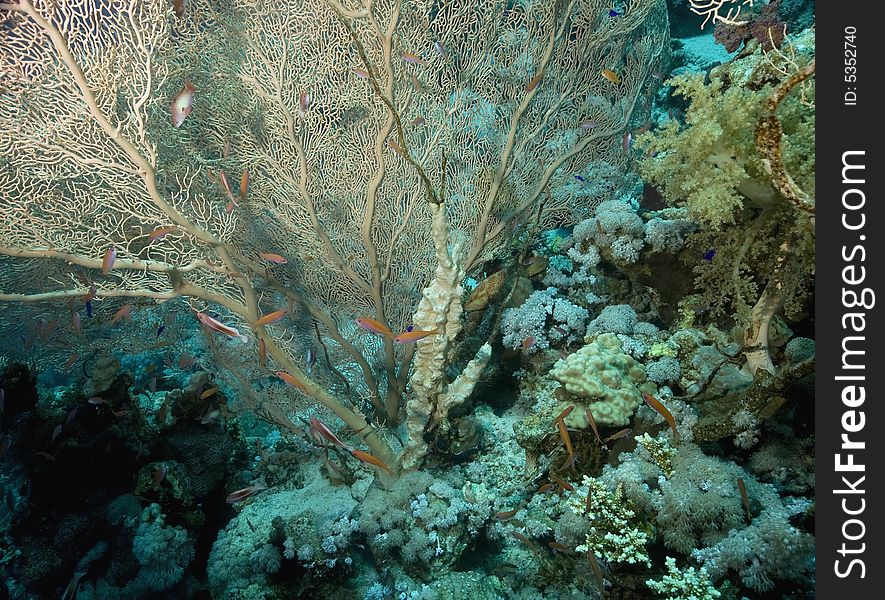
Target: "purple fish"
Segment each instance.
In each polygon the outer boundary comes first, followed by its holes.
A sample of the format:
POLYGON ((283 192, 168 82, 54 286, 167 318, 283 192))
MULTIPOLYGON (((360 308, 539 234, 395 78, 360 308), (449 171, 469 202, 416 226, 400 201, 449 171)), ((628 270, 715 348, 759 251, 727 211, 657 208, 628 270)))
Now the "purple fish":
POLYGON ((583 183, 585 182, 585 180, 582 176, 578 175, 574 175, 575 178, 579 181, 583 183))
POLYGON ((713 258, 715 255, 715 249, 710 249, 703 255, 703 259, 708 262, 711 262, 713 258))
POLYGON ((406 329, 406 332, 412 332, 414 326, 412 325, 408 325, 406 329))
POLYGON ((91 300, 85 302, 85 305, 87 316, 91 318, 93 315, 93 309, 91 300))
POLYGON ((610 17, 614 17, 623 16, 624 13, 619 11, 615 9, 610 9, 609 13, 608 13, 610 17))
POLYGON ((157 339, 163 333, 166 327, 164 326, 166 325, 161 325, 157 330, 156 335, 157 339))

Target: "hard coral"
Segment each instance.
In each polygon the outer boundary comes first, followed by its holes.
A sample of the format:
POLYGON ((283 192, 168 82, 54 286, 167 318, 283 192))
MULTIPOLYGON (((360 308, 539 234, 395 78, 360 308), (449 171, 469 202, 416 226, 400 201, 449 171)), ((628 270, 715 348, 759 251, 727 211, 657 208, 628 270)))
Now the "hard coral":
POLYGON ((644 368, 631 357, 623 353, 621 342, 615 333, 604 333, 576 352, 558 361, 550 372, 551 376, 562 383, 568 392, 576 396, 590 400, 590 407, 597 422, 601 425, 625 426, 637 407, 642 403, 641 390, 646 380, 644 368))

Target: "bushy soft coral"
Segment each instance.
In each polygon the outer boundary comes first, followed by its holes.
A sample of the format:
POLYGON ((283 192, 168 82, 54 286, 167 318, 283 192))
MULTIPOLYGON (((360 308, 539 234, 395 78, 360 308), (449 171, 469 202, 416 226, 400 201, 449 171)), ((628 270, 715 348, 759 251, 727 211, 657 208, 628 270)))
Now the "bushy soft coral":
MULTIPOLYGON (((760 49, 715 68, 706 79, 704 74, 684 74, 669 80, 675 94, 686 97, 690 103, 682 123, 672 118, 660 130, 637 137, 637 146, 646 151, 639 168, 644 178, 659 188, 669 203, 687 205, 690 216, 701 224, 702 230, 693 236, 697 288, 702 292, 707 310, 714 315, 737 314, 739 318, 748 319, 750 309, 768 283, 773 282, 788 314, 799 314, 805 305, 814 265, 814 221, 780 193, 757 149, 756 125, 766 113, 765 103, 777 86, 810 61, 814 51, 813 33, 806 32, 791 38, 785 49, 764 54, 760 49), (701 261, 711 248, 715 254, 701 261)), ((783 129, 781 144, 784 167, 804 196, 814 198, 814 110, 808 101, 813 95, 813 84, 809 79, 780 102, 776 115, 783 129)))

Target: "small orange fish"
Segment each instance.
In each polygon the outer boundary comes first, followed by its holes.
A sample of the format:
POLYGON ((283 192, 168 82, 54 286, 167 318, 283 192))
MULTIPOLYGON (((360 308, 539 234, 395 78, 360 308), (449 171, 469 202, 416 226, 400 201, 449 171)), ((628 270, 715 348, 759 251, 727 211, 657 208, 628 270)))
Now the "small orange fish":
POLYGON ((420 116, 418 116, 410 123, 414 126, 420 126, 425 124, 426 122, 424 118, 420 116))
POLYGON ((75 333, 78 334, 81 332, 81 320, 78 312, 72 312, 72 328, 75 333))
POLYGON ((178 362, 178 367, 183 370, 189 369, 195 364, 196 360, 195 358, 186 354, 181 356, 178 362))
POLYGON ((406 157, 406 154, 402 147, 394 140, 388 140, 387 143, 396 153, 403 157, 406 157))
POLYGON ((551 475, 551 479, 562 489, 566 491, 572 492, 576 489, 568 482, 556 476, 551 475))
POLYGON ((263 259, 269 262, 276 264, 287 264, 288 260, 281 255, 273 253, 259 253, 259 256, 263 259))
POLYGON ((267 354, 266 348, 266 344, 263 338, 259 338, 258 343, 259 365, 262 369, 266 368, 267 354))
POLYGON ((114 246, 110 246, 106 251, 103 257, 102 262, 102 269, 101 271, 103 275, 107 275, 113 267, 116 260, 117 254, 116 248, 114 246))
POLYGON ((427 331, 421 330, 412 330, 403 332, 394 337, 393 341, 399 344, 412 343, 422 339, 431 335, 436 335, 442 333, 438 330, 427 331))
POLYGON ((371 77, 370 76, 369 72, 364 69, 358 67, 354 67, 353 70, 356 75, 361 78, 365 79, 369 79, 371 77))
POLYGON ((227 140, 224 145, 222 151, 222 157, 224 158, 228 158, 230 154, 231 144, 230 140, 227 140))
POLYGON ((659 401, 650 394, 646 392, 642 392, 642 397, 644 401, 664 418, 671 427, 674 443, 679 444, 679 439, 675 419, 668 409, 659 401))
POLYGON ((248 170, 244 168, 241 176, 240 185, 240 190, 239 188, 241 202, 245 200, 248 192, 249 184, 249 174, 248 170))
POLYGON ((553 490, 555 488, 554 484, 550 483, 546 483, 539 488, 537 493, 539 493, 543 494, 553 490))
POLYGON ((530 349, 535 345, 536 340, 535 336, 531 335, 524 339, 520 347, 522 352, 526 352, 530 349))
POLYGON ((367 331, 385 336, 391 338, 395 337, 391 329, 384 324, 377 320, 366 317, 360 317, 355 320, 358 326, 367 331))
POLYGON ((267 488, 263 485, 258 484, 238 490, 232 493, 227 497, 226 502, 230 504, 233 504, 241 502, 267 488))
POLYGON ((557 420, 556 422, 559 433, 567 451, 569 459, 561 469, 566 469, 572 466, 576 462, 576 457, 570 438, 568 431, 563 420, 557 420))
POLYGON ((585 411, 588 421, 591 427, 598 442, 602 445, 604 443, 600 437, 597 425, 589 406, 585 406, 585 411))
POLYGON ((229 337, 236 338, 242 341, 247 342, 249 338, 236 329, 223 324, 202 312, 197 311, 196 314, 198 320, 211 330, 221 333, 229 337))
POLYGON ((402 52, 401 56, 404 61, 413 64, 426 64, 426 61, 416 55, 412 53, 406 52, 402 52))
POLYGON ((422 85, 418 79, 415 74, 410 72, 409 74, 413 87, 417 93, 424 93, 424 89, 422 85))
POLYGON ((393 471, 382 461, 376 457, 366 452, 356 449, 352 449, 351 454, 360 461, 371 464, 375 466, 383 469, 389 473, 393 471))
POLYGON ((569 406, 568 406, 556 417, 554 421, 563 420, 575 409, 575 405, 571 405, 569 406))
POLYGON ((353 449, 342 442, 327 425, 316 417, 311 417, 309 424, 309 433, 311 436, 319 445, 324 446, 323 438, 342 448, 352 452, 353 449))
POLYGON ((185 82, 183 89, 179 93, 174 100, 171 107, 171 112, 173 125, 176 129, 181 126, 187 116, 192 112, 195 92, 195 87, 189 82, 185 82))
POLYGON ((110 323, 115 324, 119 321, 124 318, 131 318, 130 314, 133 307, 131 303, 124 305, 119 309, 115 312, 111 319, 110 323))
POLYGON ((225 172, 223 170, 219 172, 219 180, 226 195, 233 201, 233 196, 231 188, 225 172))
POLYGON ((548 547, 549 547, 556 552, 559 552, 570 555, 574 554, 574 550, 562 544, 555 541, 550 541, 552 542, 548 542, 548 547))
POLYGON ((500 521, 505 521, 510 519, 514 517, 517 513, 519 509, 513 509, 511 510, 503 511, 495 513, 494 518, 500 521))
POLYGON ((209 398, 216 394, 218 390, 217 386, 208 389, 202 392, 199 397, 201 401, 209 398))
POLYGON ((187 0, 173 0, 174 13, 178 18, 182 18, 184 14, 187 2, 187 0))
POLYGON ((619 84, 621 80, 620 76, 612 70, 608 69, 603 69, 601 73, 602 76, 611 82, 615 84, 619 84))
POLYGON ((742 478, 738 478, 737 483, 743 504, 747 512, 748 522, 752 522, 753 517, 749 500, 744 482, 742 478))
POLYGON ((156 241, 160 240, 164 237, 170 233, 174 232, 177 228, 174 226, 167 226, 154 229, 148 236, 151 241, 156 241))
POLYGON ((609 436, 602 441, 606 443, 620 439, 630 434, 632 430, 629 428, 625 428, 609 436))
POLYGON ((260 325, 265 325, 273 323, 280 320, 289 312, 285 309, 281 309, 265 315, 258 319, 257 324, 260 325))
POLYGON ((284 371, 276 371, 275 375, 282 380, 292 386, 295 387, 307 395, 309 393, 306 387, 300 380, 288 373, 284 371))
POLYGON ((523 534, 514 531, 512 534, 514 537, 522 542, 531 549, 534 554, 539 554, 538 548, 525 536, 523 534))
POLYGON ((543 78, 543 73, 539 73, 534 75, 531 80, 527 83, 526 87, 526 91, 530 92, 536 88, 539 84, 543 78))

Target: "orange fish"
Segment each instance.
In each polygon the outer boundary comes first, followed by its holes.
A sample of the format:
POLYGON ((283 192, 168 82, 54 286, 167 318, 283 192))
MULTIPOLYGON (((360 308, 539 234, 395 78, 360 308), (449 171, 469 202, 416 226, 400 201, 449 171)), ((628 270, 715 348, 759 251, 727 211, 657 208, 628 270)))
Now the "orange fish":
POLYGON ((392 331, 384 324, 377 320, 366 317, 360 317, 355 320, 358 326, 367 331, 385 336, 391 338, 395 337, 392 331))
POLYGON ((401 55, 404 61, 412 64, 427 64, 424 60, 418 56, 412 53, 407 52, 403 52, 401 55))
POLYGON ((180 127, 186 118, 192 111, 195 91, 195 87, 189 82, 185 82, 183 89, 178 94, 173 102, 171 109, 172 121, 175 128, 180 127))
POLYGON ((604 78, 615 84, 619 84, 621 80, 620 76, 612 70, 608 69, 603 69, 601 73, 604 78))
POLYGON ((425 124, 426 122, 424 118, 420 116, 418 116, 410 123, 414 126, 420 126, 425 124))
POLYGON ((124 318, 131 318, 130 314, 133 307, 131 303, 124 305, 119 309, 115 312, 111 319, 111 324, 114 324, 124 318))
POLYGON ((240 185, 240 200, 245 201, 248 192, 249 184, 249 175, 248 170, 244 168, 241 176, 240 185))
POLYGON ((344 449, 353 452, 353 449, 342 442, 327 425, 316 417, 311 417, 309 424, 309 432, 311 436, 319 445, 324 446, 323 438, 344 449))
POLYGON ((276 264, 287 264, 288 260, 281 255, 273 253, 259 253, 259 256, 263 259, 269 262, 276 264))
POLYGON ((526 91, 530 92, 536 88, 539 84, 543 78, 543 73, 539 73, 534 75, 531 80, 527 83, 526 87, 526 91))
POLYGON ((369 79, 370 75, 369 72, 363 69, 358 67, 354 67, 353 70, 356 75, 361 78, 365 79, 369 79))
POLYGON ((102 262, 102 274, 106 275, 110 272, 113 267, 116 260, 117 254, 116 248, 114 246, 110 246, 106 251, 103 257, 102 262))
POLYGON ((589 406, 585 406, 585 411, 588 421, 591 427, 598 442, 602 445, 604 443, 600 437, 597 425, 589 406))
POLYGON ((389 473, 392 473, 391 469, 382 461, 373 455, 357 449, 352 449, 351 454, 360 461, 371 464, 375 466, 383 469, 389 473))
POLYGON ((427 331, 421 330, 412 330, 403 332, 395 336, 393 340, 396 343, 401 344, 412 343, 422 339, 431 335, 436 335, 442 332, 438 330, 427 331))
POLYGON ((630 434, 632 430, 629 428, 625 428, 609 436, 602 441, 606 443, 617 440, 621 438, 625 437, 630 434))
POLYGON ((674 417, 664 405, 650 394, 646 392, 642 392, 642 397, 644 401, 664 418, 671 427, 674 443, 679 444, 679 438, 674 417))
POLYGON ((748 522, 752 522, 753 517, 749 500, 744 482, 742 478, 738 478, 737 483, 741 497, 742 501, 747 512, 748 522))
POLYGON ((266 368, 267 353, 266 348, 266 344, 263 338, 259 338, 258 343, 259 361, 259 365, 262 369, 266 368))
POLYGON ((519 509, 513 509, 511 510, 503 511, 495 513, 494 518, 500 521, 505 521, 510 519, 514 517, 517 513, 519 509))
POLYGON ((417 77, 413 73, 409 73, 412 84, 414 88, 417 93, 423 93, 424 89, 417 77))
POLYGON ((566 491, 572 492, 576 490, 571 484, 564 480, 558 477, 551 475, 551 479, 561 488, 566 491))
POLYGON ((223 189, 228 197, 233 201, 233 196, 231 188, 228 180, 224 171, 223 170, 219 172, 219 180, 222 185, 223 189))
POLYGON ((387 142, 390 147, 398 154, 406 158, 406 154, 402 147, 394 140, 388 140, 387 142))
POLYGON ((515 538, 519 540, 529 547, 535 554, 540 554, 537 548, 527 537, 520 533, 515 531, 511 533, 515 538))
POLYGON ((257 322, 258 325, 265 325, 273 323, 281 319, 289 312, 285 309, 281 309, 265 315, 260 318, 257 322))
POLYGON ((523 341, 520 348, 522 352, 526 352, 530 349, 535 345, 536 339, 534 335, 530 335, 523 341))
POLYGON ((548 547, 549 547, 556 552, 561 552, 565 554, 570 554, 568 555, 574 554, 574 551, 570 548, 562 544, 555 541, 550 541, 552 542, 548 542, 548 547))
POLYGON ((81 331, 81 320, 78 312, 72 312, 72 328, 75 333, 79 334, 81 331))
POLYGON ((576 457, 570 438, 568 431, 563 420, 557 420, 556 422, 560 436, 566 448, 569 458, 567 462, 562 468, 565 469, 570 467, 574 464, 576 457))
POLYGON ((197 311, 196 314, 198 320, 210 329, 228 336, 246 342, 248 341, 248 337, 242 334, 236 329, 223 324, 202 312, 197 311))
POLYGON ((157 241, 161 239, 170 233, 171 233, 177 229, 175 226, 166 226, 154 229, 148 236, 151 241, 157 241))
POLYGON ((233 504, 241 502, 267 488, 263 485, 258 484, 238 490, 232 493, 227 497, 226 502, 230 504, 233 504))
POLYGON ((555 421, 562 420, 563 420, 575 409, 575 405, 570 405, 565 408, 555 419, 555 421))
POLYGON ((219 387, 215 386, 217 387, 212 387, 202 392, 199 397, 201 401, 211 397, 217 393, 219 387))
POLYGON ((280 379, 298 389, 307 395, 309 393, 306 387, 300 380, 288 373, 284 371, 276 371, 275 374, 280 379))

